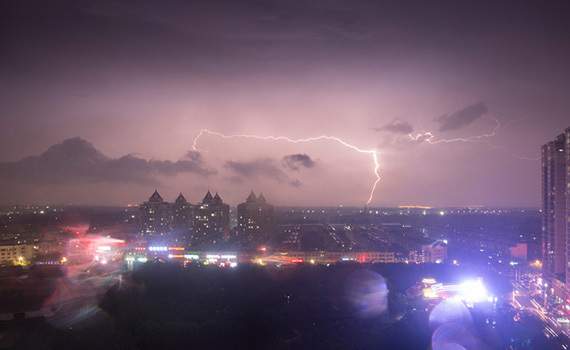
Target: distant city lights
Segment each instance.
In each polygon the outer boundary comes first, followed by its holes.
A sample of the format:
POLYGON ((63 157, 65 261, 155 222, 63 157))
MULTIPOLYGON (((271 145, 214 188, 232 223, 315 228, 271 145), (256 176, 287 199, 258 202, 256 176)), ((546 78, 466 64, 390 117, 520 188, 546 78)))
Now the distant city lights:
POLYGON ((168 251, 168 247, 160 246, 152 246, 148 248, 149 251, 158 252, 164 252, 168 251))

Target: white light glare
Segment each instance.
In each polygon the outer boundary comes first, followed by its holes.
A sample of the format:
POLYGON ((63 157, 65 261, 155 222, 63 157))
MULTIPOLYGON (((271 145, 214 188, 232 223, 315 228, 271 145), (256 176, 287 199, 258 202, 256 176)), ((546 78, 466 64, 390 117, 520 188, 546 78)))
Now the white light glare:
POLYGON ((461 287, 465 302, 478 302, 487 299, 487 292, 485 288, 480 281, 469 281, 462 284, 461 287))

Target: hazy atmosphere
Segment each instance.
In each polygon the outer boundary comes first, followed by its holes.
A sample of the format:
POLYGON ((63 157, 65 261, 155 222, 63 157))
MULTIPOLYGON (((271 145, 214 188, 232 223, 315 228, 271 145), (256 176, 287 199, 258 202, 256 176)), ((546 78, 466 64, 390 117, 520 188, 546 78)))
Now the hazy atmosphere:
POLYGON ((0 202, 5 203, 60 203, 114 205, 144 202, 156 189, 169 202, 181 192, 192 204, 201 200, 207 190, 219 193, 224 202, 234 205, 244 200, 252 189, 276 205, 346 205, 393 206, 406 204, 440 206, 457 205, 540 206, 540 147, 569 126, 570 104, 567 85, 570 78, 570 25, 563 7, 524 4, 519 1, 479 2, 439 1, 436 8, 430 2, 402 1, 394 3, 370 1, 213 1, 128 2, 124 1, 5 1, 0 4, 0 81, 0 202))

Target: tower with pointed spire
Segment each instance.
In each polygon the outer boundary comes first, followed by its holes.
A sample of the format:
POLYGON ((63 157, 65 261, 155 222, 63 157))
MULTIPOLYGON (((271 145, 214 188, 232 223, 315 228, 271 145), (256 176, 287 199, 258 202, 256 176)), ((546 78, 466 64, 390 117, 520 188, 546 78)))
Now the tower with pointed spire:
POLYGON ((140 204, 139 209, 139 231, 142 235, 152 237, 163 236, 169 236, 171 232, 171 221, 170 204, 164 201, 156 189, 147 202, 140 204))
POLYGON ((255 245, 264 243, 272 234, 274 230, 273 215, 273 206, 267 203, 265 198, 261 192, 258 198, 252 190, 246 201, 237 206, 238 224, 236 234, 240 243, 246 245, 255 245))
POLYGON ((181 192, 174 202, 171 207, 172 217, 172 234, 176 237, 177 243, 181 243, 185 245, 190 243, 191 232, 193 225, 193 206, 188 202, 181 192))
POLYGON ((201 202, 194 206, 194 225, 193 230, 192 245, 205 246, 223 242, 229 235, 229 225, 230 219, 229 212, 230 210, 229 205, 224 203, 217 192, 213 197, 209 190, 201 202))

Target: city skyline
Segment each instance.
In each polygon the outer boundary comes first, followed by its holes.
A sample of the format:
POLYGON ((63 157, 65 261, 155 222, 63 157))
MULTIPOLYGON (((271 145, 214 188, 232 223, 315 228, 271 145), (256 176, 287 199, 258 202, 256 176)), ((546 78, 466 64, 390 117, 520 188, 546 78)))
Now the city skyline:
POLYGON ((389 4, 370 2, 271 2, 263 5, 248 1, 172 2, 168 7, 149 1, 134 5, 124 2, 79 3, 68 1, 40 4, 25 1, 1 4, 3 54, 0 58, 0 72, 4 82, 0 99, 4 126, 0 131, 0 199, 1 204, 56 203, 119 205, 142 203, 155 188, 169 200, 182 192, 194 204, 209 190, 220 193, 226 202, 236 205, 252 190, 264 193, 275 206, 296 205, 394 206, 398 205, 540 207, 540 146, 569 126, 570 106, 564 92, 570 73, 568 66, 570 27, 558 6, 508 2, 446 3, 446 9, 421 3, 389 4), (380 179, 371 197, 376 179, 376 160, 380 179))

